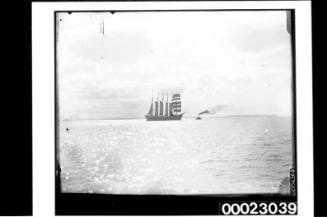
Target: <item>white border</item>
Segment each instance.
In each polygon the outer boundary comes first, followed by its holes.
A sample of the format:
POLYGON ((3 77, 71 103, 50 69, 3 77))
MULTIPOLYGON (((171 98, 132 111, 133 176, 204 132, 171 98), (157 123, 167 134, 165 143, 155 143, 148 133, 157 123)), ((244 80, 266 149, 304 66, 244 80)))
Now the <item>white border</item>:
POLYGON ((54 216, 54 167, 55 157, 54 150, 54 58, 54 10, 111 10, 172 9, 295 9, 296 13, 295 17, 296 23, 296 74, 297 108, 297 138, 298 216, 303 217, 313 216, 313 141, 312 108, 312 73, 311 50, 311 1, 281 1, 259 2, 255 1, 247 2, 234 2, 92 2, 94 3, 86 2, 32 2, 32 76, 33 90, 32 89, 33 105, 33 216, 54 216))

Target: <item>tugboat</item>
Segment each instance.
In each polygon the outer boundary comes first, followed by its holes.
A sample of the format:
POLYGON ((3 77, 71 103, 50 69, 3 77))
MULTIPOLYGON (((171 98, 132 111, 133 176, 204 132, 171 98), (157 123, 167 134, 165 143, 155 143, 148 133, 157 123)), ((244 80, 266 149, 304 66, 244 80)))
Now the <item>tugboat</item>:
POLYGON ((181 97, 179 93, 175 93, 176 94, 173 94, 171 99, 170 101, 167 96, 166 102, 163 96, 160 100, 157 96, 157 98, 154 103, 153 100, 153 96, 152 98, 150 107, 149 111, 145 116, 146 120, 149 121, 166 121, 177 120, 181 120, 184 113, 181 112, 181 97))

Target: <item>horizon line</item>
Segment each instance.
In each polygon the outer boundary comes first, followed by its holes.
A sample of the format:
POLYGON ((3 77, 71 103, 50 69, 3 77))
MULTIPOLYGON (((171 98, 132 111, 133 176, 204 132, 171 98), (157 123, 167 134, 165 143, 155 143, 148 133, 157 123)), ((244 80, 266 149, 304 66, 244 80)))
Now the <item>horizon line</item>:
MULTIPOLYGON (((64 121, 71 120, 120 120, 137 119, 146 119, 143 117, 119 117, 115 118, 111 117, 110 118, 106 117, 108 118, 59 118, 59 119, 64 121)), ((233 117, 240 116, 269 116, 286 117, 292 117, 292 115, 286 115, 268 114, 236 114, 234 115, 205 115, 206 117, 213 118, 233 117)), ((185 116, 182 118, 194 118, 197 116, 185 116)))

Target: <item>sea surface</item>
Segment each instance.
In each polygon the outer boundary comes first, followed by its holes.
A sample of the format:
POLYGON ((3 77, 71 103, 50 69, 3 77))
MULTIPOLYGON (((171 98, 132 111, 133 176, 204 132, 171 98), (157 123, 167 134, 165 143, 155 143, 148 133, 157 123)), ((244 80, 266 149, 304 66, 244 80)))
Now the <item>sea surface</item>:
POLYGON ((292 166, 292 123, 291 118, 274 116, 243 116, 213 117, 207 116, 200 120, 192 118, 184 118, 180 121, 147 122, 143 119, 117 120, 90 120, 60 121, 59 132, 59 147, 61 171, 62 192, 71 192, 113 194, 232 194, 255 193, 277 193, 282 180, 287 177, 292 166))

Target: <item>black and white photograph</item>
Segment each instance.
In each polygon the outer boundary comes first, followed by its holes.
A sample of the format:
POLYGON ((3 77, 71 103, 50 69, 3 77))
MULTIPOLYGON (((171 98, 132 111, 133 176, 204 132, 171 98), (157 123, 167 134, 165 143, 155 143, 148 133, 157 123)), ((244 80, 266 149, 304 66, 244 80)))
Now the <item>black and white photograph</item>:
POLYGON ((55 13, 56 37, 56 93, 57 161, 61 193, 121 194, 138 195, 184 195, 269 194, 296 195, 291 185, 295 170, 294 98, 291 12, 287 10, 203 11, 86 11, 82 12, 60 11, 55 13))

